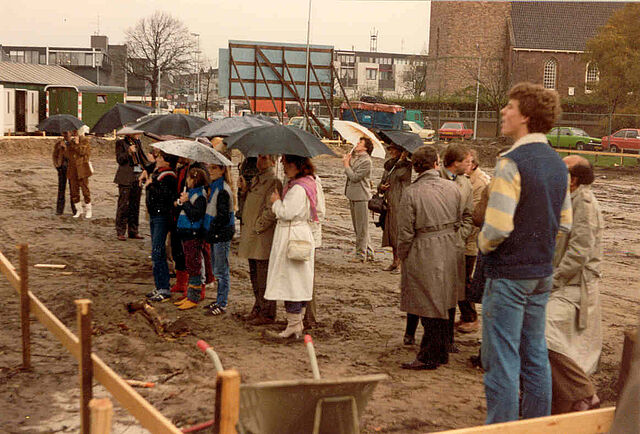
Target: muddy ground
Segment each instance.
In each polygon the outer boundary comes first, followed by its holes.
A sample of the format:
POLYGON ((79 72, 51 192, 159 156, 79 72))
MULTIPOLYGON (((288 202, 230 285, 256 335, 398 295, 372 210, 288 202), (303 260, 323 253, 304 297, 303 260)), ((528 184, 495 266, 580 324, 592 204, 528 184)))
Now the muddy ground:
MULTIPOLYGON (((140 228, 145 240, 116 241, 114 223, 117 188, 112 182, 116 167, 112 142, 102 141, 94 146, 93 164, 97 172, 90 181, 95 213, 91 220, 71 218, 68 207, 64 216, 55 216, 56 173, 51 164, 51 139, 0 140, 0 250, 18 267, 17 243, 29 242, 30 262, 67 264, 65 271, 29 268, 30 288, 64 324, 75 331, 75 298, 90 298, 93 303, 93 350, 124 378, 157 382, 154 389, 139 389, 142 395, 180 428, 213 418, 214 370, 210 361, 194 345, 203 338, 215 347, 225 367, 239 369, 243 383, 312 377, 304 346, 265 344, 260 337, 262 328, 247 326, 242 319, 253 305, 247 263, 236 257, 236 243, 231 256, 232 282, 228 313, 220 317, 204 317, 201 308, 180 314, 170 302, 156 306, 166 319, 185 318, 191 334, 171 341, 159 337, 142 317, 125 312, 124 303, 142 298, 154 286, 151 272, 149 228, 143 205, 140 228)), ((362 419, 363 432, 427 432, 482 424, 485 410, 481 371, 470 366, 467 359, 478 352, 480 333, 456 336, 461 352, 452 356, 449 364, 434 371, 414 372, 399 369, 400 363, 413 360, 417 347, 403 346, 404 315, 399 311, 399 276, 381 270, 392 260, 390 251, 379 250, 376 262, 364 265, 349 262, 354 245, 347 201, 343 195, 344 178, 339 159, 319 158, 316 163, 326 192, 328 215, 323 234, 324 242, 316 257, 316 290, 319 307, 319 327, 312 331, 323 377, 386 373, 390 379, 378 386, 362 419)), ((32 371, 18 370, 21 360, 18 298, 5 279, 0 279, 0 398, 0 432, 77 432, 79 425, 77 364, 45 328, 32 318, 32 371)), ((615 404, 615 385, 621 357, 624 329, 638 323, 640 298, 638 274, 640 263, 640 171, 625 169, 599 170, 594 188, 604 210, 606 222, 602 286, 604 347, 599 371, 594 377, 605 406, 615 404)), ((114 434, 146 432, 119 407, 114 418, 114 434)), ((483 165, 490 165, 493 151, 485 147, 483 165)), ((381 231, 371 225, 374 243, 379 247, 381 231)), ((109 396, 99 384, 93 389, 96 397, 109 396)), ((375 178, 379 180, 382 162, 376 160, 375 178)), ((279 318, 284 321, 283 308, 279 305, 279 318)), ((215 295, 210 290, 207 302, 215 295)))

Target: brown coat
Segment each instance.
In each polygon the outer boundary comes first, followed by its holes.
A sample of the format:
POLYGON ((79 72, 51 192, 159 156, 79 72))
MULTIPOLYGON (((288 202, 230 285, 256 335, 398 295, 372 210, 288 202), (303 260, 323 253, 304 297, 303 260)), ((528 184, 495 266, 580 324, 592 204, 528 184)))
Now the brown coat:
POLYGON ((448 318, 448 309, 455 307, 458 300, 458 294, 464 291, 464 245, 457 231, 461 227, 462 218, 461 193, 456 185, 441 178, 436 170, 428 170, 419 176, 411 185, 406 188, 401 203, 402 212, 398 217, 398 255, 402 261, 401 276, 401 310, 410 313, 424 317, 444 319, 448 318))
POLYGON ((384 192, 384 196, 387 203, 387 210, 382 237, 382 247, 397 247, 397 216, 400 211, 400 204, 404 190, 411 182, 412 167, 411 162, 404 160, 398 160, 394 167, 392 159, 385 162, 385 171, 378 187, 380 190, 380 185, 385 184, 389 184, 389 189, 384 192))
MULTIPOLYGON (((472 189, 473 206, 474 212, 476 208, 481 201, 484 192, 490 181, 490 177, 478 167, 472 173, 469 177, 472 189)), ((477 256, 478 251, 477 244, 477 237, 479 233, 479 227, 474 226, 472 232, 466 239, 466 246, 465 255, 470 256, 477 256)))
POLYGON ((77 144, 75 142, 73 138, 68 146, 68 152, 69 164, 67 172, 67 179, 80 179, 90 177, 93 173, 89 164, 91 151, 90 141, 88 137, 82 136, 77 144))
POLYGON ((276 217, 274 213, 269 199, 274 190, 282 191, 282 183, 277 179, 273 168, 268 168, 254 176, 246 194, 242 215, 242 224, 241 235, 238 250, 238 256, 248 259, 268 260, 270 255, 276 221, 276 217))
POLYGON ((68 158, 67 153, 67 149, 66 142, 63 138, 57 142, 54 146, 52 157, 54 168, 58 168, 62 166, 64 162, 64 160, 68 158))

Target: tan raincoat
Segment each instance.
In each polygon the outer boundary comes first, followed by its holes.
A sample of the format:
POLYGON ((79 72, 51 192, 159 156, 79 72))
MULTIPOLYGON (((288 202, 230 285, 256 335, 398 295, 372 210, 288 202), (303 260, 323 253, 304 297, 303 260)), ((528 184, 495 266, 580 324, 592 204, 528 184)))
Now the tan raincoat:
POLYGON ((547 305, 547 318, 546 333, 548 348, 573 360, 587 374, 593 373, 596 369, 602 346, 601 314, 598 284, 600 276, 600 266, 602 259, 602 242, 603 220, 599 204, 589 186, 581 185, 572 193, 573 223, 571 231, 568 235, 560 234, 557 241, 554 262, 553 289, 547 305))
POLYGON ((456 306, 459 292, 464 292, 464 244, 457 232, 462 220, 461 190, 453 183, 440 178, 438 171, 432 169, 424 172, 409 186, 405 190, 400 206, 403 211, 398 217, 398 255, 402 261, 401 274, 401 311, 424 317, 444 319, 448 319, 448 309, 456 306))

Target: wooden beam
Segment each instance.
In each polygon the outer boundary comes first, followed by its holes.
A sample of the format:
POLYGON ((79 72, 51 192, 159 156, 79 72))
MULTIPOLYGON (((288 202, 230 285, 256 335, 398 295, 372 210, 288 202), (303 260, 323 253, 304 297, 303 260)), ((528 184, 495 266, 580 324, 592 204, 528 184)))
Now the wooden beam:
POLYGON ((512 422, 480 426, 440 432, 439 434, 483 434, 487 433, 496 434, 536 434, 540 433, 549 434, 599 434, 608 432, 613 422, 615 411, 615 407, 610 407, 606 408, 544 417, 523 420, 512 422))
POLYGON ((333 70, 335 74, 335 78, 337 79, 339 86, 342 92, 346 102, 353 116, 354 120, 354 122, 359 124, 359 122, 355 112, 352 107, 348 97, 344 88, 341 82, 338 74, 334 67, 332 66, 333 70))
POLYGON ((13 288, 20 294, 20 279, 18 275, 15 270, 15 268, 4 255, 0 251, 0 270, 5 276, 13 288))
POLYGON ((111 400, 107 398, 96 399, 94 398, 89 403, 89 407, 91 411, 91 434, 110 434, 111 430, 111 425, 113 410, 113 406, 111 400))
POLYGON ((79 370, 80 388, 81 392, 80 397, 81 431, 82 434, 90 434, 91 424, 89 403, 92 398, 92 371, 93 373, 91 356, 92 352, 91 345, 91 336, 92 332, 91 319, 91 301, 87 299, 75 300, 77 311, 77 319, 80 348, 79 370))
MULTIPOLYGON (((259 68, 260 72, 262 76, 262 80, 264 83, 267 90, 275 111, 276 111, 279 120, 282 125, 284 120, 282 111, 278 110, 275 100, 273 96, 267 80, 266 79, 264 72, 261 65, 257 61, 257 53, 254 52, 256 59, 256 63, 259 68)), ((254 81, 254 101, 256 101, 255 98, 257 95, 257 81, 254 81)), ((286 106, 282 106, 283 111, 286 111, 286 106)), ((257 108, 257 101, 256 103, 255 102, 257 108)))
MULTIPOLYGON (((252 107, 247 93, 243 82, 236 64, 233 58, 231 50, 229 53, 229 57, 233 67, 240 82, 244 97, 246 101, 249 106, 249 110, 253 113, 254 113, 254 111, 252 107)), ((232 93, 231 85, 232 71, 229 72, 230 75, 229 94, 230 96, 232 93)))
POLYGON ((240 381, 240 373, 236 370, 225 370, 217 373, 216 386, 215 417, 214 415, 214 428, 213 432, 219 434, 235 434, 239 415, 240 381))
POLYGON ((28 282, 28 244, 21 244, 19 247, 20 269, 20 315, 21 321, 22 343, 23 369, 30 369, 31 365, 30 336, 30 308, 28 282))

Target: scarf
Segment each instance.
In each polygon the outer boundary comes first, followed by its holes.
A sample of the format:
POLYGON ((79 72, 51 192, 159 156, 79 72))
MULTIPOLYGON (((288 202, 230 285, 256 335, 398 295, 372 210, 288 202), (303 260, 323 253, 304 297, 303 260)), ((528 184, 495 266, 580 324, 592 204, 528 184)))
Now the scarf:
POLYGON ((306 194, 309 199, 310 203, 310 213, 313 221, 319 221, 316 208, 317 204, 317 189, 316 185, 315 180, 312 176, 308 175, 303 177, 290 180, 284 188, 283 191, 283 198, 291 188, 295 185, 299 185, 305 190, 306 194))

